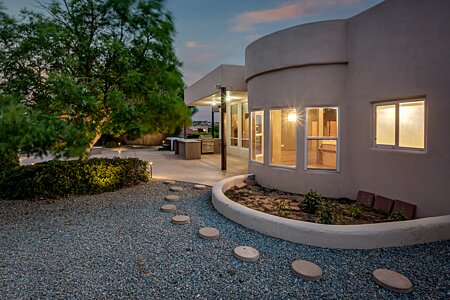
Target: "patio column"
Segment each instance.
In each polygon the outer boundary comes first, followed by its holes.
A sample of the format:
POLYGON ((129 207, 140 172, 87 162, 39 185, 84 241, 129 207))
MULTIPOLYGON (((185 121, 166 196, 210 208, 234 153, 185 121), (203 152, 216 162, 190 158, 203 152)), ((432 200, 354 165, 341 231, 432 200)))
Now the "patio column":
POLYGON ((221 170, 225 170, 227 169, 226 144, 226 133, 225 135, 226 130, 225 126, 226 102, 226 87, 220 87, 221 105, 220 109, 221 113, 221 118, 220 122, 221 128, 221 170))

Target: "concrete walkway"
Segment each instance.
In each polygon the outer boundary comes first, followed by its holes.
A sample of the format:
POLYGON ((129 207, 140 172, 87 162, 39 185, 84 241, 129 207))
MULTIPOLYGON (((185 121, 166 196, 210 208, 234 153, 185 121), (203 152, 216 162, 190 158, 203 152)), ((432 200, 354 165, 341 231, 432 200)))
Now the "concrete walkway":
MULTIPOLYGON (((155 149, 135 148, 121 148, 120 150, 110 149, 103 149, 101 154, 91 155, 91 157, 106 157, 110 158, 117 157, 125 158, 136 157, 146 161, 153 162, 153 178, 160 179, 169 179, 173 180, 197 183, 211 186, 217 182, 225 178, 237 175, 248 174, 248 160, 232 156, 228 156, 227 163, 228 161, 227 171, 220 171, 220 155, 216 154, 212 154, 202 155, 202 159, 198 160, 184 160, 179 155, 175 155, 174 152, 162 151, 156 151, 155 149)), ((49 160, 53 158, 49 156, 42 159, 38 158, 20 158, 23 165, 49 160)))

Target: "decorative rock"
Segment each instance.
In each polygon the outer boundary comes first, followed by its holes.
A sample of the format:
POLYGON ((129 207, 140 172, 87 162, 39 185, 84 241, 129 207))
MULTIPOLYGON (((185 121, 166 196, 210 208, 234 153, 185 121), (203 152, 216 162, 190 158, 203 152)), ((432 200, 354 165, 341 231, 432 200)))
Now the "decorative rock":
POLYGON ((174 186, 169 188, 171 189, 169 190, 174 191, 183 191, 183 188, 178 186, 174 186))
POLYGON ((177 215, 172 218, 172 222, 176 224, 182 225, 184 224, 188 224, 190 221, 190 217, 185 215, 177 215))
POLYGON ((390 214, 391 211, 394 203, 394 200, 389 198, 378 195, 377 196, 376 194, 374 203, 372 208, 380 210, 386 213, 386 214, 390 214))
POLYGON ((201 190, 206 189, 206 186, 205 185, 197 184, 199 185, 194 185, 194 189, 201 190))
POLYGON ((258 251, 254 248, 247 246, 239 246, 235 248, 234 248, 233 252, 234 256, 235 257, 240 260, 246 262, 257 262, 259 259, 260 255, 258 251))
POLYGON ((169 204, 161 206, 161 211, 166 212, 172 212, 176 211, 176 206, 174 205, 169 204))
POLYGON ((240 182, 236 184, 235 187, 237 189, 241 189, 246 187, 248 185, 244 182, 240 182))
POLYGON ((199 236, 204 239, 210 240, 214 240, 219 238, 220 236, 220 231, 214 228, 210 227, 204 227, 199 230, 199 236))
POLYGON ((298 276, 304 279, 315 281, 316 281, 322 278, 322 273, 323 275, 322 269, 317 265, 311 262, 303 260, 295 260, 291 265, 291 267, 294 273, 298 276))
POLYGON ((363 191, 358 191, 357 198, 356 203, 357 201, 357 204, 363 205, 367 207, 372 207, 374 202, 375 194, 363 191))
POLYGON ((415 217, 416 205, 399 200, 395 200, 395 202, 391 213, 393 214, 396 213, 402 213, 409 219, 414 219, 415 217))
POLYGON ((385 288, 392 291, 400 293, 411 293, 413 285, 409 279, 401 274, 390 270, 384 269, 376 269, 373 273, 373 278, 376 283, 385 288))
POLYGON ((176 182, 172 180, 167 180, 163 182, 166 183, 164 184, 171 185, 176 184, 176 182))
POLYGON ((180 197, 177 195, 167 195, 166 197, 165 195, 165 200, 170 201, 176 201, 180 200, 180 197))

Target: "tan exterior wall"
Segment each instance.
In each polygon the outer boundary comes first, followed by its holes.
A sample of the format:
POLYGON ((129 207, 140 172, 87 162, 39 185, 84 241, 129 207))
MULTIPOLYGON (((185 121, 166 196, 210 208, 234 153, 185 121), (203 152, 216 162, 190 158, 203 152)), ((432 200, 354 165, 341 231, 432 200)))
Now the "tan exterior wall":
POLYGON ((450 62, 450 0, 388 0, 348 20, 329 21, 303 25, 287 29, 262 38, 249 45, 246 51, 246 76, 248 88, 249 110, 265 109, 265 149, 269 149, 269 109, 283 107, 296 108, 303 112, 306 106, 338 106, 340 116, 340 172, 304 171, 305 143, 304 122, 297 127, 297 166, 295 170, 269 166, 269 154, 266 150, 264 164, 249 162, 249 169, 263 185, 288 191, 304 193, 314 188, 326 196, 355 198, 358 190, 364 190, 416 204, 418 217, 450 214, 450 198, 447 188, 450 178, 450 62), (373 140, 373 102, 426 95, 427 106, 426 151, 375 150, 372 146, 373 140))

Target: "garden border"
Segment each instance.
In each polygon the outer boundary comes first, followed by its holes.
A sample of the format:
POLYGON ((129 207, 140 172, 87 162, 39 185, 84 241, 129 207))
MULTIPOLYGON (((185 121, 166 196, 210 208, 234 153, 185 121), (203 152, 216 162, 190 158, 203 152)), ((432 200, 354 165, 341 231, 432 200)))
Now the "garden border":
POLYGON ((254 174, 248 174, 227 178, 215 184, 212 190, 212 203, 216 210, 227 218, 239 224, 267 235, 292 242, 322 247, 345 249, 369 249, 412 245, 445 240, 450 240, 450 215, 432 217, 396 222, 356 225, 326 225, 283 218, 254 210, 233 201, 225 196, 224 192, 236 184, 246 179, 254 179, 254 174))

